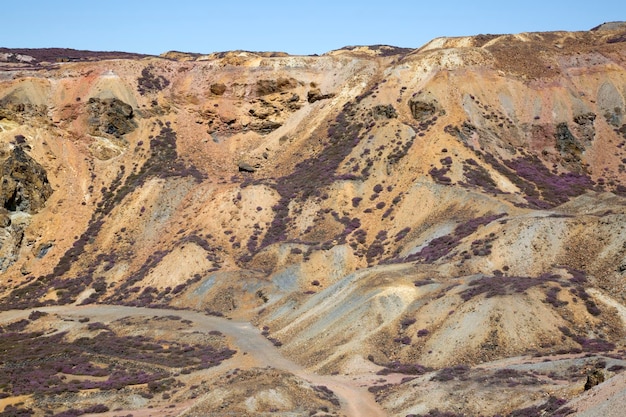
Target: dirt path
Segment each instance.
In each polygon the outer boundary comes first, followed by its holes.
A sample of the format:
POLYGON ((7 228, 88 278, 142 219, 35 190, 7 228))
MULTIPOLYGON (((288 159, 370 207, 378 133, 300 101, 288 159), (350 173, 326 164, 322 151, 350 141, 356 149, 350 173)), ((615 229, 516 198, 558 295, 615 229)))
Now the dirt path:
MULTIPOLYGON (((262 367, 268 366, 292 373, 316 385, 323 385, 334 391, 341 403, 342 412, 349 417, 383 417, 387 415, 369 392, 365 388, 357 386, 355 382, 339 376, 319 375, 308 371, 304 368, 283 356, 281 352, 269 341, 261 335, 259 330, 247 322, 226 319, 207 315, 195 311, 140 308, 120 306, 95 305, 85 306, 57 306, 37 308, 36 310, 48 312, 70 317, 88 317, 92 320, 103 321, 114 321, 125 317, 142 316, 161 316, 174 315, 193 322, 191 329, 206 332, 213 330, 218 330, 228 337, 239 351, 246 352, 248 357, 253 359, 256 365, 262 367)), ((32 310, 0 312, 0 322, 12 321, 28 317, 32 310)))

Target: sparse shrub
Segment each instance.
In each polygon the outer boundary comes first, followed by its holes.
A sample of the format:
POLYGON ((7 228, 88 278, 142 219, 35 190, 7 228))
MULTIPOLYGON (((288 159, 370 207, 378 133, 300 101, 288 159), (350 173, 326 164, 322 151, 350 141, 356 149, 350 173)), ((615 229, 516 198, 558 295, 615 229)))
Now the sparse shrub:
POLYGON ((444 174, 446 174, 450 171, 449 167, 445 166, 441 168, 438 168, 440 169, 434 167, 429 171, 429 175, 438 183, 444 185, 451 185, 452 183, 452 179, 448 177, 444 174))
POLYGON ((407 318, 402 319, 400 323, 402 328, 404 328, 408 327, 416 322, 416 319, 411 317, 407 317, 407 318))
MULTIPOLYGON (((422 414, 418 415, 412 414, 407 415, 406 417, 467 417, 463 414, 459 414, 452 412, 441 411, 438 409, 428 410, 430 411, 426 414, 422 414)), ((496 417, 498 416, 493 416, 496 417)))
POLYGON ((108 326, 101 322, 92 322, 94 323, 89 323, 87 326, 87 330, 91 331, 104 330, 110 331, 110 329, 108 326))
POLYGON ((137 80, 138 86, 138 92, 142 95, 149 93, 154 93, 162 90, 167 87, 171 83, 163 75, 154 75, 154 68, 151 64, 142 70, 141 75, 137 80))
POLYGON ((454 379, 465 380, 469 379, 467 375, 470 369, 468 366, 462 365, 458 365, 456 366, 447 368, 443 368, 437 372, 438 373, 431 378, 432 381, 444 382, 449 381, 454 379))
POLYGON ((383 230, 379 231, 374 241, 370 245, 366 253, 366 257, 368 264, 372 264, 375 260, 383 255, 385 251, 385 246, 387 238, 387 231, 383 230))
POLYGON ((6 327, 7 330, 11 332, 20 332, 24 330, 28 325, 29 324, 29 320, 23 319, 17 321, 9 323, 6 327))
POLYGON ((394 342, 399 343, 406 345, 410 345, 411 343, 411 337, 409 336, 403 336, 394 339, 394 342))
POLYGON ((559 300, 557 296, 557 295, 561 290, 561 288, 557 287, 551 287, 547 292, 545 302, 549 303, 555 307, 557 308, 560 307, 564 306, 568 304, 568 302, 559 300))
POLYGON ((394 373, 404 374, 409 375, 422 375, 426 373, 431 371, 433 369, 417 364, 404 364, 397 361, 379 365, 385 368, 377 372, 377 375, 388 375, 394 373))
POLYGON ((485 294, 485 297, 489 298, 497 296, 501 296, 524 292, 531 288, 550 282, 558 282, 561 276, 549 274, 543 274, 538 277, 508 276, 484 276, 473 281, 468 284, 468 288, 460 293, 463 300, 467 301, 481 294, 485 294))
POLYGON ((395 260, 390 262, 405 262, 420 261, 426 263, 431 263, 449 254, 455 247, 459 245, 462 239, 472 234, 480 227, 488 224, 507 215, 505 213, 494 215, 487 215, 472 219, 458 225, 452 233, 447 235, 441 236, 433 239, 424 247, 420 251, 405 258, 395 260))
POLYGON ((48 313, 36 310, 32 312, 31 312, 28 317, 29 320, 32 321, 38 320, 39 318, 44 317, 48 315, 48 313))
POLYGON ((334 393, 334 392, 327 387, 322 385, 318 385, 320 386, 314 386, 312 387, 314 391, 320 394, 321 394, 322 398, 328 401, 332 404, 336 406, 340 406, 340 404, 339 400, 334 393))
POLYGON ((509 417, 540 417, 545 416, 562 417, 575 413, 572 409, 567 407, 563 407, 568 401, 554 397, 550 397, 544 404, 513 411, 509 415, 509 417))

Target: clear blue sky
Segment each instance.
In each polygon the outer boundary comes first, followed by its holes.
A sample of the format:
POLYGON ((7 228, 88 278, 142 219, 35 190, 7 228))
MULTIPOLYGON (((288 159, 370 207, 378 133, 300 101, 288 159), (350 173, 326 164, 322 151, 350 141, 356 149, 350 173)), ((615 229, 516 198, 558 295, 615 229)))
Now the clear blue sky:
POLYGON ((626 1, 530 0, 513 2, 469 0, 388 1, 268 0, 193 1, 137 0, 4 0, 1 7, 0 46, 18 48, 61 47, 105 51, 120 51, 157 54, 171 50, 205 53, 239 49, 255 51, 282 51, 294 54, 319 54, 348 45, 386 44, 417 48, 434 37, 558 30, 587 30, 606 21, 626 20, 626 1))

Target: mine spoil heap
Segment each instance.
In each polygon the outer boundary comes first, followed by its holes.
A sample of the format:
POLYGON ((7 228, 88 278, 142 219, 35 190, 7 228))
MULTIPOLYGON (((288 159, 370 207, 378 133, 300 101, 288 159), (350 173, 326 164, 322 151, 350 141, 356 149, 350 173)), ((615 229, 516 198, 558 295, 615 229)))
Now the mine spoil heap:
POLYGON ((144 415, 262 415, 273 412, 313 415, 466 416, 620 415, 626 396, 626 173, 626 24, 614 21, 584 32, 549 32, 434 39, 417 50, 381 45, 348 47, 316 56, 291 56, 283 53, 236 51, 205 55, 171 52, 158 56, 51 49, 0 49, 0 416, 63 416, 100 413, 144 415))

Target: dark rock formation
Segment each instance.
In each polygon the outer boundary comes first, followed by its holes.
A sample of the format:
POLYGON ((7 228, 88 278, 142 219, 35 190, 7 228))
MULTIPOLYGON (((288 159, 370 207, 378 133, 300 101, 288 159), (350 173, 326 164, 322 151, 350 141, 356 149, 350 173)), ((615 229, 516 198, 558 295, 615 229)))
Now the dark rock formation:
POLYGON ((590 146, 592 141, 595 139, 595 129, 594 124, 596 117, 595 113, 590 112, 575 116, 574 121, 576 124, 576 130, 580 138, 581 137, 585 144, 585 146, 590 146))
POLYGON ((438 107, 436 103, 431 101, 424 101, 417 99, 409 99, 408 103, 411 113, 414 119, 421 122, 427 119, 433 115, 438 111, 438 107))
POLYGON ((314 103, 314 102, 326 99, 331 98, 335 95, 331 93, 329 94, 322 94, 319 88, 314 88, 309 91, 307 95, 307 99, 309 103, 314 103))
POLYGON ((397 113, 394 107, 390 104, 386 105, 378 105, 373 108, 372 111, 373 116, 377 118, 386 118, 388 119, 397 118, 397 113))
POLYGON ((584 389, 585 391, 590 389, 595 386, 605 381, 604 373, 599 369, 595 369, 587 374, 587 380, 585 384, 584 389))
POLYGON ((577 138, 573 136, 573 135, 569 129, 567 123, 561 123, 557 125, 555 136, 556 142, 556 146, 562 156, 570 157, 574 160, 579 160, 584 148, 580 143, 577 138))
POLYGON ((0 185, 0 205, 10 212, 22 211, 34 214, 43 208, 46 200, 49 198, 53 191, 48 181, 46 173, 42 166, 25 153, 21 146, 16 146, 13 150, 12 154, 2 163, 0 174, 1 174, 0 185))
POLYGON ((252 123, 249 125, 249 129, 261 134, 267 134, 281 127, 282 125, 281 123, 272 121, 264 120, 264 121, 252 123))
POLYGON ((95 98, 90 98, 87 105, 89 113, 90 134, 100 136, 104 134, 113 136, 119 138, 124 135, 131 132, 137 127, 134 119, 133 107, 116 98, 103 99, 95 98))
POLYGON ((0 100, 0 119, 5 119, 14 121, 21 124, 27 119, 35 117, 46 117, 48 108, 44 105, 36 105, 34 104, 21 102, 11 95, 0 100))

